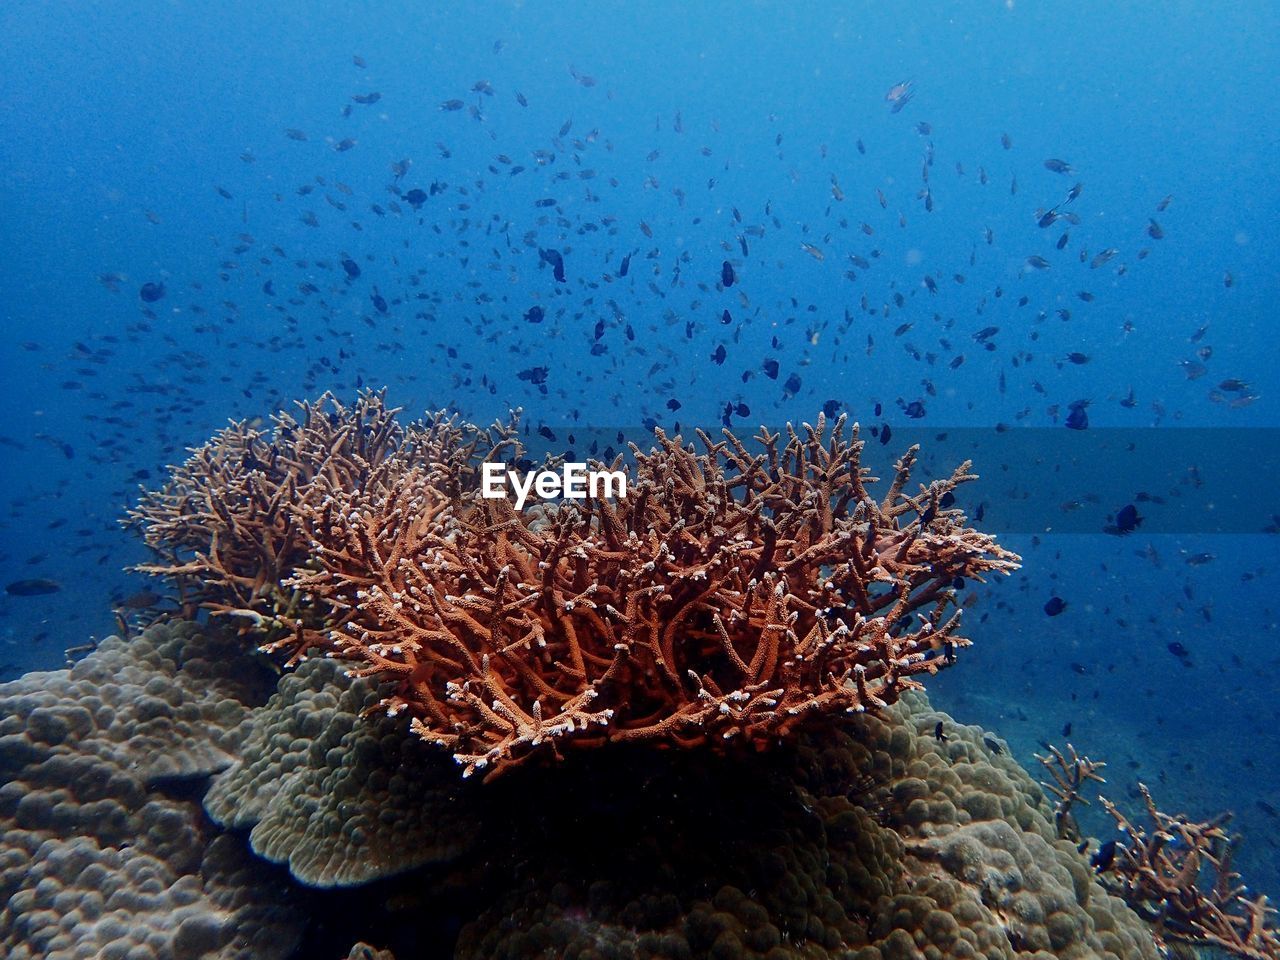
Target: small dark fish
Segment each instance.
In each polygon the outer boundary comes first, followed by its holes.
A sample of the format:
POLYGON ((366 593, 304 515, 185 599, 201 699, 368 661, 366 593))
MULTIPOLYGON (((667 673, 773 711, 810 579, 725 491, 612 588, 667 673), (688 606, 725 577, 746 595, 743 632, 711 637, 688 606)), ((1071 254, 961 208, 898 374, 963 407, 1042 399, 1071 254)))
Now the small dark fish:
POLYGON ((796 396, 800 390, 801 386, 801 378, 794 372, 789 375, 784 384, 784 393, 788 398, 796 396))
POLYGON ((629 271, 632 254, 628 252, 622 259, 618 273, 619 278, 627 277, 629 271))
POLYGON ((156 606, 163 598, 158 594, 149 590, 142 590, 123 599, 117 605, 118 609, 141 610, 156 606))
POLYGON ((428 198, 428 194, 420 188, 414 188, 403 194, 403 199, 408 203, 416 210, 420 208, 425 203, 428 198))
POLYGON ((382 96, 380 92, 372 92, 368 94, 358 95, 353 95, 351 99, 358 104, 369 105, 378 102, 382 96))
POLYGON ((1173 655, 1183 661, 1185 665, 1190 666, 1190 654, 1188 649, 1179 641, 1174 641, 1167 644, 1167 650, 1173 655))
POLYGON ((944 725, 943 721, 938 721, 935 726, 934 733, 935 739, 940 742, 945 742, 947 738, 944 731, 944 725))
POLYGON ((518 373, 518 378, 536 385, 544 384, 547 378, 549 371, 549 367, 531 367, 518 373))
POLYGON ((348 277, 354 280, 361 275, 361 270, 358 264, 353 260, 349 258, 345 258, 340 262, 348 277))
POLYGON ((534 304, 524 315, 523 319, 530 323, 540 323, 544 320, 545 314, 544 308, 534 304))
POLYGON ((1002 755, 1004 751, 999 742, 992 735, 983 735, 983 742, 991 752, 997 755, 1002 755))
POLYGON ((1095 269, 1106 263, 1119 253, 1118 248, 1108 248, 1094 256, 1090 262, 1090 268, 1095 269))
POLYGON ((765 373, 770 379, 776 380, 779 375, 780 369, 780 365, 777 360, 770 358, 765 360, 762 366, 765 373))
POLYGON ((718 365, 722 365, 727 357, 727 352, 724 345, 720 343, 717 347, 715 352, 711 355, 710 359, 718 365))
POLYGON ((1114 535, 1123 536, 1135 531, 1145 518, 1139 515, 1135 505, 1130 503, 1120 509, 1116 514, 1114 524, 1104 527, 1104 532, 1114 535))
POLYGON ((388 311, 388 303, 375 286, 371 294, 371 300, 375 308, 380 313, 385 315, 388 311))
POLYGON ((1201 566, 1209 563, 1217 558, 1214 554, 1206 552, 1202 552, 1187 557, 1185 561, 1188 566, 1201 566))
POLYGON ((1147 231, 1148 236, 1155 240, 1160 240, 1164 238, 1164 231, 1160 224, 1155 219, 1150 219, 1147 231))
POLYGON ((1062 729, 1062 737, 1070 737, 1072 732, 1073 723, 1069 721, 1065 723, 1062 729))
POLYGON ((50 579, 39 578, 19 580, 9 583, 5 588, 6 594, 13 596, 37 596, 55 593, 61 591, 61 584, 50 579))
POLYGON ((563 256, 559 251, 554 249, 545 249, 539 248, 539 255, 541 260, 549 264, 553 269, 553 275, 556 282, 564 283, 566 278, 563 256))
POLYGON ((1110 869, 1114 862, 1118 844, 1116 840, 1112 839, 1103 844, 1090 860, 1090 864, 1098 874, 1103 873, 1110 869))
POLYGON ((1076 400, 1069 405, 1069 413, 1065 422, 1066 428, 1074 430, 1084 430, 1088 428, 1089 422, 1086 410, 1091 401, 1085 400, 1076 400))
POLYGON ((345 138, 334 145, 334 150, 337 152, 344 152, 348 151, 357 145, 357 140, 353 138, 345 138))
POLYGON ((1051 158, 1044 161, 1044 167, 1052 172, 1060 174, 1069 174, 1073 172, 1071 165, 1060 159, 1051 158))
POLYGON ((452 112, 460 110, 465 107, 464 101, 457 99, 450 99, 440 103, 439 110, 447 112, 452 112))
POLYGON ((887 91, 884 97, 885 101, 891 104, 891 113, 895 114, 901 111, 912 100, 914 93, 912 79, 895 84, 887 91))
POLYGON ((1055 617, 1064 612, 1068 604, 1061 598, 1057 596, 1053 596, 1044 604, 1043 609, 1045 614, 1050 617, 1055 617))
POLYGON ((142 301, 148 303, 153 303, 158 301, 164 297, 166 292, 164 284, 155 282, 147 282, 142 285, 139 292, 139 295, 142 301))
POLYGON ((926 416, 926 409, 922 401, 916 400, 904 406, 903 411, 908 418, 915 419, 920 419, 926 416))
POLYGON ((1006 133, 1002 133, 1001 138, 1001 142, 1003 149, 1010 150, 1013 144, 1010 136, 1006 133))
POLYGON ((842 404, 839 400, 826 400, 822 407, 822 411, 825 416, 830 419, 836 417, 842 404))
POLYGON ((733 266, 729 261, 725 260, 722 264, 721 273, 721 279, 722 285, 726 288, 732 287, 736 279, 736 275, 733 266))
POLYGON ((1032 255, 1026 259, 1026 266, 1038 270, 1049 269, 1051 265, 1044 257, 1037 255, 1032 255))

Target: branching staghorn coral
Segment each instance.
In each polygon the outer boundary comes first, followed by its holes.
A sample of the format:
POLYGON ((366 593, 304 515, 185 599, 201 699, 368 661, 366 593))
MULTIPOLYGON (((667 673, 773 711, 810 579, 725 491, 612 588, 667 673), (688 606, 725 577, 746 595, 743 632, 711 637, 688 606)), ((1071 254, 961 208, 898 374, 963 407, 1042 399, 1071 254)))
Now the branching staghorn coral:
POLYGON ((281 596, 281 581, 307 560, 307 544, 298 527, 298 509, 304 502, 320 502, 332 491, 370 482, 374 474, 403 438, 403 431, 387 408, 382 393, 367 392, 349 409, 327 393, 314 403, 300 402, 300 419, 283 412, 273 417, 271 430, 262 430, 246 421, 232 422, 172 471, 170 480, 159 490, 146 493, 124 523, 137 530, 159 559, 136 570, 173 578, 186 604, 221 613, 239 612, 261 626, 263 616, 278 616, 292 605, 281 596))
POLYGON ((1054 807, 1054 818, 1059 837, 1075 842, 1080 840, 1080 830, 1070 810, 1076 802, 1086 806, 1090 803, 1082 794, 1082 788, 1088 780, 1103 784, 1107 781, 1098 773, 1107 763, 1079 756, 1072 744, 1067 743, 1069 758, 1054 745, 1047 745, 1049 756, 1033 755, 1043 765, 1054 780, 1052 784, 1041 781, 1042 785, 1058 799, 1054 807))
POLYGON ((844 418, 741 440, 727 430, 719 442, 699 431, 702 453, 660 433, 648 453, 633 446, 627 497, 561 501, 518 512, 508 500, 482 498, 478 480, 483 462, 522 461, 515 420, 480 429, 440 414, 400 429, 380 393, 365 393, 348 409, 328 395, 302 407, 302 417, 277 416, 271 434, 234 423, 177 468, 163 490, 146 495, 127 521, 163 559, 141 569, 177 580, 187 601, 217 614, 239 616, 263 647, 296 662, 314 652, 349 660, 354 673, 389 682, 380 710, 410 715, 418 735, 453 752, 467 772, 503 770, 532 756, 607 742, 650 741, 665 746, 740 743, 763 749, 814 716, 882 709, 953 659, 969 641, 957 633, 956 580, 1015 569, 1020 559, 971 527, 945 497, 973 476, 965 462, 948 478, 908 491, 916 448, 904 454, 883 497, 873 497, 856 426, 846 435, 844 418))
POLYGON ((451 483, 444 491, 457 495, 464 484, 474 484, 473 464, 477 457, 498 454, 508 443, 515 422, 483 432, 441 412, 402 428, 385 402, 385 391, 364 391, 349 408, 328 392, 313 402, 299 402, 300 415, 276 414, 268 431, 244 421, 232 422, 171 471, 171 478, 160 490, 146 492, 123 524, 139 532, 158 560, 133 569, 174 580, 188 617, 198 609, 241 618, 247 629, 297 636, 306 612, 284 580, 308 562, 311 547, 298 522, 307 511, 348 490, 384 490, 410 461, 434 464, 451 483))
POLYGON ((1224 828, 1229 814, 1201 823, 1159 811, 1145 785, 1138 784, 1152 825, 1150 832, 1134 825, 1106 798, 1101 801, 1126 839, 1115 847, 1115 858, 1103 873, 1104 884, 1124 899, 1134 911, 1154 925, 1158 939, 1213 946, 1248 960, 1274 960, 1280 956, 1280 932, 1273 923, 1274 910, 1263 895, 1251 897, 1230 864, 1235 841, 1224 828), (1205 874, 1210 883, 1201 882, 1205 874))
POLYGON ((328 633, 306 641, 355 662, 354 673, 396 682, 381 708, 392 714, 409 713, 420 736, 452 751, 467 772, 496 771, 561 747, 644 740, 672 747, 738 741, 760 748, 786 736, 810 716, 881 709, 953 659, 956 649, 970 642, 956 633, 959 611, 951 612, 954 581, 1015 569, 1019 559, 940 504, 947 493, 973 477, 966 462, 951 477, 906 493, 915 448, 898 461, 894 480, 881 500, 871 497, 856 430, 846 438, 843 417, 829 434, 823 418, 783 438, 762 430, 754 452, 729 432, 718 442, 700 432, 702 454, 660 433, 648 454, 632 447, 635 466, 625 499, 570 501, 519 514, 506 499, 483 499, 472 490, 453 500, 440 493, 436 469, 410 467, 386 491, 356 491, 306 510, 317 570, 301 570, 289 585, 334 611, 328 633))

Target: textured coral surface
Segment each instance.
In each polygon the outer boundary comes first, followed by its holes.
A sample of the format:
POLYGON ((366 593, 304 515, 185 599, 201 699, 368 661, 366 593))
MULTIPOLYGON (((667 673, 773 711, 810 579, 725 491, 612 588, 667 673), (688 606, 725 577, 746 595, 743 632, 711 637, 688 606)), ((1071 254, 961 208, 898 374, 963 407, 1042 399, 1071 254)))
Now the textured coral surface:
POLYGON ((1036 784, 978 728, 959 726, 912 693, 879 716, 848 717, 808 730, 784 750, 739 755, 619 744, 552 762, 526 764, 490 784, 463 780, 449 756, 403 735, 406 718, 358 715, 378 691, 321 660, 279 682, 242 643, 187 625, 157 626, 129 642, 109 640, 73 670, 34 675, 0 687, 0 904, 0 944, 14 958, 338 958, 418 960, 441 957, 766 958, 1156 958, 1147 925, 1103 889, 1074 845, 1056 839, 1051 807, 1036 784), (135 749, 132 734, 146 731, 146 750, 135 749))
POLYGON ((0 687, 0 939, 8 958, 136 960, 203 957, 233 960, 287 958, 302 926, 272 869, 252 859, 240 844, 211 830, 192 791, 235 759, 251 708, 264 699, 274 678, 261 664, 245 658, 234 639, 207 636, 193 625, 158 626, 130 642, 110 638, 74 669, 31 674, 0 687))

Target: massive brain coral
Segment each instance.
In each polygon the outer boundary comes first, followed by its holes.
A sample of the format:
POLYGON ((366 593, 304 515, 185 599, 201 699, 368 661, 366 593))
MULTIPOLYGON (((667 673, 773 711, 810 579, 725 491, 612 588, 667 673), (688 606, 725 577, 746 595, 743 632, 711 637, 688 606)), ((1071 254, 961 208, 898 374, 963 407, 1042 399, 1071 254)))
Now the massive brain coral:
POLYGON ((266 698, 273 676, 262 663, 249 661, 236 643, 193 624, 157 625, 130 642, 111 637, 72 669, 30 674, 0 687, 0 950, 8 960, 74 960, 91 957, 149 960, 282 960, 293 952, 302 925, 293 895, 280 892, 280 879, 225 835, 216 836, 201 813, 197 795, 208 776, 231 765, 242 748, 253 707, 266 698))

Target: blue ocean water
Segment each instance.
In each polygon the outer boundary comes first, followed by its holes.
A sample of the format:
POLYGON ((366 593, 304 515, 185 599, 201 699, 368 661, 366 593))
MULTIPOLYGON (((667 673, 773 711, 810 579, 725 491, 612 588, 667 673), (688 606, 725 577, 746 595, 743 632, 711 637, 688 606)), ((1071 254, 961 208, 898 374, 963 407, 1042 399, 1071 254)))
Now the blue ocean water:
POLYGON ((145 555, 116 524, 128 502, 229 418, 262 417, 301 398, 381 386, 410 413, 447 406, 484 423, 517 406, 560 439, 589 428, 719 428, 727 404, 735 430, 812 419, 829 400, 868 429, 892 427, 885 454, 964 430, 983 481, 965 493, 967 507, 1021 508, 999 533, 1026 560, 1021 574, 967 597, 973 649, 929 686, 937 705, 1000 732, 1025 763, 1048 740, 1108 759, 1108 795, 1130 799, 1140 779, 1170 808, 1205 817, 1229 808, 1245 840, 1236 865, 1259 890, 1279 891, 1276 574, 1277 301, 1274 90, 1280 85, 1276 9, 1262 4, 846 4, 471 4, 447 10, 418 4, 13 4, 0 9, 5 334, 0 350, 0 581, 56 580, 58 593, 0 598, 2 676, 61 665, 65 648, 114 631, 113 604, 148 584, 121 571, 145 555), (1062 459, 1079 438, 1065 423, 1080 400, 1094 432, 1171 450, 1171 466, 1153 479, 1121 455, 1062 459), (1145 523, 1124 538, 1103 531, 1132 502, 1145 523), (997 427, 1030 437, 1017 459, 1001 460, 997 427), (557 283, 539 248, 563 253, 567 282, 557 283), (1064 460, 1053 489, 1030 462, 1064 460), (909 82, 913 99, 896 113, 885 92, 909 82), (145 283, 164 285, 154 303, 139 297, 145 283), (722 261, 734 264, 735 285, 721 284, 722 261))

